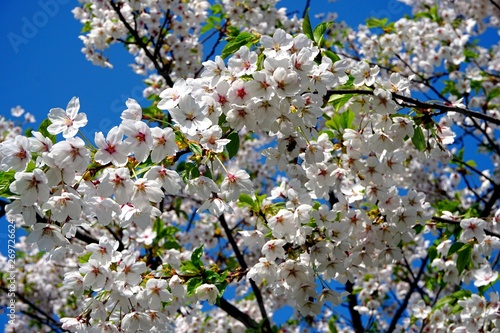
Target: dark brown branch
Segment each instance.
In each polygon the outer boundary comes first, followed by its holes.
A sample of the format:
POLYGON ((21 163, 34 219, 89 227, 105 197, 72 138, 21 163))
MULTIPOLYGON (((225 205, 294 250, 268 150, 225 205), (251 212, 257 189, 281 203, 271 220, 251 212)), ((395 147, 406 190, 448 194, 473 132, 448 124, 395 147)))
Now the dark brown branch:
POLYGON ((96 239, 87 234, 83 233, 79 230, 78 229, 74 237, 81 241, 88 244, 98 243, 100 242, 96 239))
POLYGON ((415 291, 418 287, 418 284, 425 270, 427 263, 429 257, 427 255, 422 261, 421 266, 417 275, 410 285, 410 288, 405 297, 402 304, 401 304, 396 312, 386 333, 390 333, 394 332, 397 324, 407 307, 411 296, 415 291))
POLYGON ((353 288, 354 284, 352 282, 348 281, 347 281, 345 285, 345 289, 350 294, 347 296, 348 300, 348 306, 349 312, 351 316, 352 325, 354 329, 355 333, 364 333, 365 330, 362 324, 361 316, 359 312, 354 308, 358 306, 357 299, 357 298, 355 294, 353 294, 353 288))
POLYGON ((163 32, 168 22, 169 24, 170 20, 170 10, 167 10, 164 21, 159 31, 157 40, 155 45, 154 54, 155 60, 159 55, 159 53, 163 44, 164 32, 163 32))
MULTIPOLYGON (((397 104, 401 104, 398 100, 405 101, 403 102, 409 103, 403 106, 407 107, 411 107, 423 109, 435 109, 440 110, 444 112, 449 112, 451 111, 459 113, 468 117, 481 119, 495 124, 500 126, 500 120, 489 116, 482 113, 476 112, 465 108, 461 108, 454 106, 424 102, 418 100, 414 98, 409 97, 395 93, 392 93, 392 98, 397 104)), ((359 94, 362 95, 374 95, 374 90, 348 89, 335 89, 333 90, 329 90, 326 95, 327 100, 331 95, 359 94)), ((433 116, 438 115, 442 113, 436 113, 431 115, 433 116)))
POLYGON ((499 10, 500 10, 500 5, 493 0, 490 0, 490 2, 493 6, 499 10))
MULTIPOLYGON (((219 29, 219 36, 217 40, 214 44, 211 50, 207 56, 206 56, 204 61, 208 61, 215 53, 216 49, 222 40, 225 35, 225 30, 226 32, 228 22, 226 21, 223 26, 219 29)), ((202 71, 203 70, 203 66, 195 73, 195 77, 198 77, 202 71)), ((206 38, 209 38, 214 35, 212 33, 211 35, 206 38)), ((215 34, 216 31, 212 32, 215 34)))
POLYGON ((119 245, 117 249, 117 251, 123 251, 125 248, 123 243, 121 239, 109 226, 105 226, 105 227, 112 236, 117 240, 119 245))
MULTIPOLYGON (((486 203, 481 213, 481 217, 488 217, 490 214, 494 206, 500 199, 500 186, 496 185, 490 198, 486 203)), ((496 234, 495 235, 495 236, 500 238, 500 235, 496 234)))
POLYGON ((257 329, 258 328, 258 324, 246 314, 240 311, 240 310, 230 303, 223 298, 220 298, 217 305, 224 311, 230 315, 230 316, 244 324, 247 328, 257 329))
POLYGON ((118 4, 111 0, 109 3, 113 9, 117 14, 121 22, 122 22, 134 39, 137 45, 142 49, 143 49, 146 55, 152 62, 159 75, 161 75, 166 81, 167 85, 171 87, 173 86, 173 82, 169 75, 169 68, 162 63, 161 65, 155 57, 150 51, 147 46, 139 35, 136 29, 131 26, 127 21, 121 12, 118 4))
MULTIPOLYGON (((242 254, 238 247, 225 218, 223 214, 218 218, 228 238, 228 240, 232 247, 238 261, 243 270, 247 270, 248 267, 242 254)), ((259 288, 252 279, 248 279, 250 283, 258 304, 262 317, 264 322, 263 333, 271 333, 272 329, 269 320, 264 304, 263 298, 259 288)))

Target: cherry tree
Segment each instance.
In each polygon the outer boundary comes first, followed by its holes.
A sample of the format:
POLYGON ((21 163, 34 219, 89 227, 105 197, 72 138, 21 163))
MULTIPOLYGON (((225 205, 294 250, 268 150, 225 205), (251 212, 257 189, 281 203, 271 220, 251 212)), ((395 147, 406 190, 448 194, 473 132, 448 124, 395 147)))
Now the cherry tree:
MULTIPOLYGON (((86 138, 80 130, 86 126, 85 102, 74 96, 65 108, 52 108, 39 128, 26 135, 13 122, 1 117, 0 192, 7 220, 27 232, 17 245, 15 298, 18 320, 7 323, 5 332, 483 332, 500 331, 499 295, 495 287, 500 256, 500 110, 500 43, 481 43, 484 33, 500 29, 500 6, 492 0, 466 1, 399 0, 412 7, 412 14, 391 22, 383 18, 370 18, 355 30, 328 13, 324 22, 312 25, 305 1, 303 13, 290 14, 275 1, 82 0, 72 13, 82 24, 83 53, 95 66, 112 67, 113 60, 105 57, 108 48, 121 43, 131 55, 133 71, 145 78, 144 96, 151 102, 145 106, 129 98, 114 128, 86 138), (288 316, 279 313, 286 306, 292 310, 288 316)), ((7 287, 8 273, 0 273, 1 304, 9 304, 12 292, 7 287)), ((2 256, 2 272, 8 272, 12 263, 2 256)))

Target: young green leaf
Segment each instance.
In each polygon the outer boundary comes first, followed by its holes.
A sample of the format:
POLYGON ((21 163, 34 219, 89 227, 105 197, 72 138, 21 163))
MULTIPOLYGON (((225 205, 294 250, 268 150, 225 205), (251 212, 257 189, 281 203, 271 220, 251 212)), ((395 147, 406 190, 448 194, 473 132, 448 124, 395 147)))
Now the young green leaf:
POLYGON ((424 151, 426 147, 426 141, 422 130, 420 126, 415 126, 414 129, 414 135, 412 138, 412 142, 416 148, 420 151, 424 151))
POLYGON ((0 171, 0 197, 3 197, 7 198, 13 195, 9 188, 11 183, 15 181, 15 173, 17 173, 13 170, 9 171, 0 171))
POLYGON ((303 20, 302 27, 303 32, 309 39, 314 40, 314 37, 312 28, 310 22, 308 11, 307 11, 305 16, 303 20))
POLYGON ((54 143, 56 143, 56 136, 51 134, 47 131, 48 126, 52 123, 50 121, 47 117, 46 119, 42 121, 39 127, 38 132, 40 132, 43 136, 48 138, 54 143))
POLYGON ((458 253, 457 261, 456 265, 459 275, 463 272, 464 269, 469 268, 471 267, 472 263, 472 246, 471 244, 467 244, 461 248, 460 249, 457 253, 458 253))
POLYGON ((238 34, 234 39, 230 40, 226 46, 224 48, 221 55, 223 59, 224 59, 231 55, 240 49, 240 47, 249 44, 253 43, 257 41, 256 36, 248 32, 243 31, 238 34))
POLYGON ((189 279, 186 284, 187 288, 187 294, 188 296, 192 296, 195 292, 198 287, 203 283, 203 279, 199 277, 193 277, 189 279))
POLYGON ((199 246, 201 247, 196 248, 193 252, 191 256, 191 260, 194 266, 195 265, 197 268, 201 268, 203 264, 201 260, 201 258, 203 254, 203 245, 199 246))
POLYGON ((318 46, 321 46, 323 42, 325 33, 333 24, 333 22, 324 22, 320 24, 314 29, 313 34, 314 40, 318 46))
POLYGON ((448 252, 447 256, 449 256, 455 253, 465 245, 464 243, 460 242, 455 242, 450 248, 448 252))
POLYGON ((240 143, 239 136, 237 132, 233 132, 227 137, 230 141, 226 146, 227 152, 228 150, 228 155, 229 159, 237 155, 239 149, 240 143))
POLYGON ((190 142, 189 144, 188 142, 188 146, 191 152, 196 155, 202 155, 202 150, 201 146, 195 143, 190 142))

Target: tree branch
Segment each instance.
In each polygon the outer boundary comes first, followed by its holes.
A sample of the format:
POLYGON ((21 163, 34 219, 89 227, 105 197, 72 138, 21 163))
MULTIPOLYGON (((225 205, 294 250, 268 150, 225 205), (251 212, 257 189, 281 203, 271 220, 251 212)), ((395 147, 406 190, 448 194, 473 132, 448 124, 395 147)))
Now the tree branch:
POLYGON ((109 2, 113 10, 118 14, 120 20, 124 25, 132 36, 133 36, 136 43, 141 49, 143 49, 147 57, 151 60, 157 71, 161 76, 165 78, 167 85, 171 87, 173 86, 173 82, 169 75, 169 69, 164 64, 160 65, 154 55, 150 51, 147 46, 137 32, 127 21, 121 12, 118 4, 117 4, 112 0, 109 2))
POLYGON ((233 305, 221 297, 217 305, 223 310, 230 315, 230 316, 244 324, 247 328, 257 329, 258 328, 258 324, 252 319, 251 319, 249 315, 242 312, 237 308, 233 305))
MULTIPOLYGON (((449 112, 451 111, 459 113, 468 117, 481 119, 495 124, 500 126, 500 120, 481 113, 464 108, 460 108, 455 106, 451 106, 440 104, 431 103, 419 101, 418 99, 413 98, 402 95, 396 93, 392 93, 392 99, 398 104, 400 104, 399 100, 403 101, 409 104, 403 106, 424 109, 435 109, 440 110, 444 112, 449 112)), ((325 96, 327 99, 332 95, 358 94, 363 95, 374 95, 373 90, 351 89, 336 89, 332 90, 329 90, 325 96)), ((430 115, 432 116, 439 115, 440 113, 430 115)))
POLYGON ((347 298, 348 298, 348 307, 350 315, 351 315, 352 325, 354 329, 355 333, 364 333, 364 327, 363 327, 360 313, 356 310, 354 309, 357 305, 358 307, 357 299, 356 295, 353 294, 353 288, 354 284, 352 282, 348 281, 347 281, 345 285, 345 289, 349 294, 347 298))
POLYGON ((490 0, 490 2, 493 6, 499 10, 500 10, 500 5, 493 0, 490 0))
MULTIPOLYGON (((225 218, 223 214, 218 218, 228 238, 228 240, 232 247, 238 261, 243 270, 249 269, 242 254, 238 247, 225 218)), ((264 328, 263 332, 271 333, 272 330, 266 310, 264 305, 264 301, 260 290, 253 280, 249 279, 250 283, 258 304, 264 323, 264 328)))
POLYGON ((425 270, 429 256, 427 255, 422 261, 421 266, 417 275, 410 285, 410 288, 405 297, 402 303, 396 312, 386 333, 393 333, 399 320, 408 306, 409 300, 412 294, 414 293, 418 286, 418 282, 419 282, 421 277, 425 270))
MULTIPOLYGON (((494 206, 498 201, 500 198, 500 186, 496 185, 490 198, 486 203, 481 213, 481 217, 487 217, 490 215, 491 211, 494 206)), ((495 236, 500 238, 500 235, 496 234, 497 235, 495 236)), ((487 231, 486 229, 485 232, 487 231)))

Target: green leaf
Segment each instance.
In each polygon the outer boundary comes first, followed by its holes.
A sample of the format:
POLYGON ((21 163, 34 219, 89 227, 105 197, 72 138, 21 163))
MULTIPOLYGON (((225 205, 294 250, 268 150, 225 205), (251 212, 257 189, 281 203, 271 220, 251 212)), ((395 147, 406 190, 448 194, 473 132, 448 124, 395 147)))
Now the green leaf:
POLYGON ((323 130, 317 133, 320 135, 324 133, 326 133, 328 135, 329 139, 334 139, 336 137, 334 132, 333 131, 329 129, 324 129, 326 130, 323 130))
POLYGON ((30 160, 27 165, 26 168, 25 172, 33 172, 34 169, 36 169, 36 163, 32 160, 30 160))
POLYGON ((450 295, 446 296, 442 298, 436 303, 435 307, 436 309, 440 309, 442 307, 447 304, 454 305, 458 299, 459 300, 469 298, 472 294, 470 290, 469 290, 462 289, 457 291, 450 295))
POLYGON ((416 148, 420 151, 424 151, 426 147, 426 141, 422 130, 420 126, 414 126, 414 135, 412 138, 412 142, 416 148))
POLYGON ((469 160, 465 162, 465 164, 472 167, 476 167, 477 165, 476 161, 472 160, 469 160))
POLYGON ((470 290, 468 290, 462 289, 464 290, 459 290, 455 292, 451 295, 452 297, 458 300, 462 299, 469 298, 472 294, 470 290))
POLYGON ((458 253, 457 262, 456 264, 459 275, 463 272, 464 269, 469 268, 471 267, 472 263, 472 245, 469 243, 459 249, 457 253, 458 253))
POLYGON ((302 28, 303 32, 309 39, 314 40, 314 37, 312 28, 310 23, 309 14, 309 10, 307 10, 306 14, 303 20, 302 28))
POLYGON ((457 211, 460 206, 461 203, 458 200, 452 201, 445 199, 444 199, 436 202, 436 203, 432 205, 440 212, 446 211, 453 212, 457 211))
POLYGON ((238 204, 239 207, 247 206, 251 208, 254 212, 257 212, 258 210, 258 204, 254 201, 252 197, 246 194, 242 193, 239 197, 238 204))
POLYGON ((329 333, 338 333, 337 329, 335 325, 335 323, 338 319, 338 317, 334 315, 334 316, 331 317, 328 322, 329 333))
POLYGON ((178 165, 177 170, 185 182, 190 179, 193 179, 199 177, 200 173, 198 167, 198 165, 194 163, 187 163, 183 161, 183 162, 178 165))
POLYGON ((82 35, 83 34, 87 32, 91 31, 92 26, 91 25, 91 21, 89 20, 87 21, 86 21, 81 30, 82 35))
POLYGON ((324 39, 324 35, 327 30, 333 25, 333 22, 324 22, 315 27, 315 28, 313 32, 313 38, 317 45, 321 47, 322 44, 324 39))
POLYGON ((192 261, 184 260, 186 261, 182 261, 180 266, 180 270, 183 274, 187 274, 196 275, 200 273, 200 268, 195 265, 194 265, 192 261))
POLYGON ((461 242, 455 242, 450 248, 448 252, 447 256, 449 256, 455 253, 462 248, 465 244, 461 242))
POLYGON ((331 59, 333 63, 334 63, 340 60, 340 58, 337 54, 332 51, 328 50, 324 50, 323 52, 323 56, 324 55, 331 59))
POLYGON ((203 282, 202 278, 198 277, 193 277, 189 279, 186 284, 187 288, 187 294, 188 296, 192 296, 195 292, 196 290, 203 282))
POLYGON ((428 250, 429 260, 431 262, 436 258, 438 254, 437 251, 436 245, 431 245, 428 250))
POLYGON ((223 13, 223 9, 222 5, 218 4, 213 4, 215 5, 212 5, 210 9, 212 13, 216 15, 217 14, 223 13))
POLYGON ((7 198, 13 195, 14 195, 10 190, 9 188, 11 183, 15 181, 15 173, 17 173, 13 170, 9 170, 11 171, 0 171, 0 197, 4 197, 7 198))
POLYGON ((202 149, 200 145, 196 143, 190 142, 189 141, 188 146, 191 152, 196 155, 202 155, 202 149))
POLYGON ((421 233, 424 230, 424 226, 419 224, 417 224, 412 227, 415 231, 417 235, 421 233))
POLYGON ((471 50, 467 49, 465 49, 464 52, 464 54, 467 59, 466 61, 468 62, 472 59, 475 59, 479 57, 479 55, 471 50))
POLYGON ((56 143, 56 136, 51 134, 47 131, 47 127, 52 123, 50 121, 47 117, 46 119, 42 121, 39 127, 38 132, 40 132, 43 136, 48 138, 54 143, 56 143))
POLYGON ((237 132, 233 132, 227 137, 230 141, 226 146, 226 148, 228 152, 229 159, 230 159, 235 156, 236 156, 239 150, 240 144, 239 136, 237 132))
POLYGON ((345 129, 349 128, 353 128, 353 123, 355 116, 354 112, 350 110, 348 110, 342 113, 337 113, 329 120, 325 122, 326 126, 335 130, 339 132, 343 132, 345 129))
POLYGON ((376 19, 378 18, 371 17, 366 20, 366 24, 368 28, 380 28, 384 29, 386 27, 388 20, 388 18, 376 19))
POLYGON ((89 252, 85 254, 79 257, 78 256, 78 260, 79 264, 84 264, 88 262, 90 257, 92 254, 92 252, 89 252))
POLYGON ((223 59, 224 59, 231 55, 240 49, 240 47, 249 44, 256 43, 259 39, 254 35, 248 32, 243 31, 239 33, 236 37, 231 39, 222 51, 221 55, 223 59))
POLYGON ((500 96, 500 87, 494 87, 489 91, 486 99, 489 101, 499 96, 500 96))
POLYGON ((203 278, 205 282, 213 284, 222 283, 224 283, 227 276, 227 272, 225 272, 221 275, 216 272, 212 270, 205 270, 203 274, 203 278))
POLYGON ((196 267, 201 269, 201 268, 203 265, 201 258, 203 254, 203 245, 199 246, 201 247, 196 248, 193 252, 191 256, 191 260, 192 262, 196 267))
POLYGON ((221 17, 215 16, 209 16, 206 20, 206 22, 203 26, 200 31, 200 34, 203 34, 208 31, 214 28, 220 28, 221 17))
POLYGON ((178 242, 174 241, 167 241, 163 244, 163 248, 166 249, 175 249, 179 250, 183 247, 180 246, 178 242))
POLYGON ((203 25, 203 26, 200 30, 200 35, 204 34, 205 33, 214 28, 214 27, 213 23, 209 22, 207 22, 207 23, 203 25))
POLYGON ((346 104, 354 95, 355 94, 347 94, 343 95, 332 95, 329 99, 328 103, 332 105, 334 108, 336 112, 338 112, 340 108, 346 104))
POLYGON ((442 92, 442 94, 446 95, 448 93, 453 95, 458 98, 462 97, 462 95, 458 90, 454 81, 448 80, 445 81, 445 86, 442 92))

